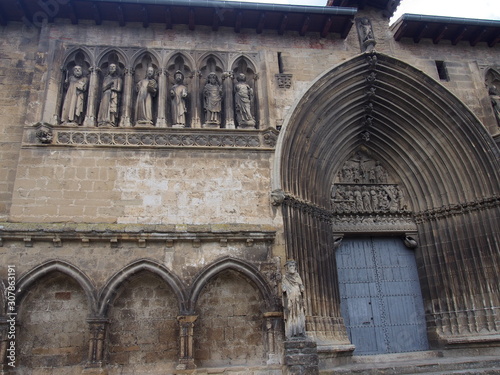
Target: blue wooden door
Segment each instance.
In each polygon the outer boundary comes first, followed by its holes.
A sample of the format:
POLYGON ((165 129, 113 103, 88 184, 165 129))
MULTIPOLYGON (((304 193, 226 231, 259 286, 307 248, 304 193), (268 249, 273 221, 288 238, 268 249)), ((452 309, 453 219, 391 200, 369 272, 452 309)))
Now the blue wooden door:
POLYGON ((336 253, 341 301, 341 310, 351 342, 355 345, 354 355, 365 355, 428 350, 428 345, 424 312, 414 253, 405 247, 401 239, 395 238, 374 238, 345 239, 336 253))

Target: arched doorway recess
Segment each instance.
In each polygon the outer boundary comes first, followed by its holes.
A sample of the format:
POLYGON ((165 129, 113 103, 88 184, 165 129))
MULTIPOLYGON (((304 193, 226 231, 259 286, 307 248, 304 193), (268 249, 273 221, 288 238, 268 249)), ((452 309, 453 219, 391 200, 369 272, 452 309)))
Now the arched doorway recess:
POLYGON ((307 330, 311 336, 330 344, 350 345, 341 312, 335 251, 345 233, 399 235, 412 232, 418 246, 415 253, 423 296, 428 335, 433 346, 467 340, 492 340, 498 333, 498 293, 494 292, 500 276, 493 270, 500 268, 500 200, 500 155, 498 147, 484 127, 465 105, 436 81, 408 64, 383 54, 374 53, 360 55, 332 69, 317 79, 296 105, 286 120, 278 141, 272 189, 282 191, 287 257, 296 259, 306 287, 307 330), (344 164, 356 150, 361 150, 382 163, 404 192, 407 207, 403 222, 392 226, 389 212, 378 227, 372 219, 364 220, 371 215, 335 211, 332 206, 332 187, 344 164))

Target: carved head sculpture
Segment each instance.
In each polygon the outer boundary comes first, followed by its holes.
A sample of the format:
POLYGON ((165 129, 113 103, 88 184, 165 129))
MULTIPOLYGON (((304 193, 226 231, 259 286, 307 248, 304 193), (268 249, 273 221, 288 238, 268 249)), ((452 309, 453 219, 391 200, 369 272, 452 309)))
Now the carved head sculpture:
POLYGON ((285 264, 285 268, 288 273, 295 274, 297 271, 297 265, 296 261, 292 260, 288 260, 285 264))
POLYGON ((207 76, 207 80, 209 83, 214 85, 219 83, 217 75, 213 72, 212 72, 207 76))
POLYGON ((78 65, 75 65, 73 68, 73 73, 74 77, 79 78, 81 77, 83 73, 82 71, 82 67, 78 65))
POLYGON ((174 75, 174 80, 175 78, 176 83, 182 83, 184 79, 184 74, 179 70, 177 70, 174 75))
POLYGON ((117 68, 116 64, 113 63, 109 65, 108 71, 110 75, 112 75, 116 74, 117 70, 117 68))
POLYGON ((147 78, 152 79, 154 76, 154 68, 150 66, 147 70, 146 75, 147 78))
POLYGON ((246 81, 246 77, 244 73, 240 73, 239 75, 238 73, 237 80, 239 82, 244 82, 246 81))

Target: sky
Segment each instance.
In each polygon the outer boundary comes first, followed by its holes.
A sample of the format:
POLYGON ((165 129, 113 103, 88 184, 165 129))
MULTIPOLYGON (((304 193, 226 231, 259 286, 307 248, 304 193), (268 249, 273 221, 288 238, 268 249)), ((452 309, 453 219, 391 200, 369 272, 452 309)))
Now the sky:
MULTIPOLYGON (((402 0, 392 20, 393 21, 397 20, 402 14, 407 13, 455 17, 500 20, 500 0, 476 0, 472 2, 464 0, 402 0)), ((255 2, 296 5, 324 6, 328 0, 236 0, 244 2, 255 2)))

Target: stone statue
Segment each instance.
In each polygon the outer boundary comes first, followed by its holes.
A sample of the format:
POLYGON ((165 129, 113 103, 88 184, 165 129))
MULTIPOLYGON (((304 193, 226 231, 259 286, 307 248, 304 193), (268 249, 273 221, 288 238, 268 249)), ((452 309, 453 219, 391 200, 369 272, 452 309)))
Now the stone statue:
POLYGON ((188 95, 187 87, 183 83, 184 78, 184 74, 179 70, 177 70, 174 75, 175 84, 171 87, 170 94, 172 99, 171 103, 171 107, 173 126, 181 127, 185 127, 186 123, 186 114, 187 112, 186 99, 188 95))
POLYGON ((136 125, 153 125, 153 98, 157 95, 158 86, 157 82, 154 78, 154 67, 148 67, 146 77, 138 82, 136 86, 137 98, 135 108, 135 121, 136 125))
POLYGON ((497 88, 494 85, 489 88, 489 94, 494 113, 499 127, 500 125, 500 93, 497 88))
POLYGON ((84 105, 88 82, 88 78, 83 76, 82 66, 77 65, 72 68, 72 75, 66 78, 65 85, 67 89, 63 104, 61 115, 61 119, 62 123, 67 124, 75 123, 79 125, 83 124, 84 114, 84 105))
POLYGON ((222 87, 216 74, 212 72, 207 76, 207 82, 204 87, 203 91, 204 103, 204 107, 206 114, 205 123, 211 125, 221 125, 222 95, 222 87))
POLYGON ((297 272, 296 261, 290 260, 285 264, 286 272, 283 278, 282 283, 285 327, 285 335, 288 340, 305 338, 305 323, 304 290, 304 286, 300 276, 297 272))
POLYGON ((362 52, 372 52, 376 44, 375 40, 372 26, 370 20, 367 18, 358 18, 356 20, 358 31, 359 40, 362 52))
POLYGON ((119 97, 122 90, 122 80, 118 73, 116 64, 109 64, 108 73, 104 79, 102 90, 102 95, 98 115, 98 126, 118 126, 119 109, 119 97))
POLYGON ((235 86, 235 96, 234 103, 235 101, 236 119, 239 127, 245 128, 248 127, 255 127, 256 123, 252 115, 251 110, 251 105, 253 101, 254 95, 253 90, 246 82, 246 78, 245 74, 241 73, 237 77, 237 83, 235 86))

